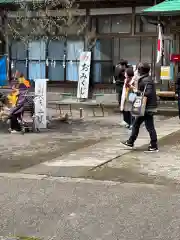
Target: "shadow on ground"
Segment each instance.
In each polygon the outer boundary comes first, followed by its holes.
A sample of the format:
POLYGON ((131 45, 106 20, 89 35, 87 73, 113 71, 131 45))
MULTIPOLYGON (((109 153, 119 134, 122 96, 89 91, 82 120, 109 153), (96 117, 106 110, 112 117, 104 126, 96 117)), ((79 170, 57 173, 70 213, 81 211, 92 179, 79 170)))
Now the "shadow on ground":
POLYGON ((142 183, 149 184, 166 185, 177 184, 177 181, 169 179, 168 178, 156 175, 149 175, 146 173, 141 173, 135 170, 136 169, 126 168, 114 168, 106 166, 105 166, 100 169, 97 169, 93 171, 89 171, 86 176, 83 177, 86 178, 97 180, 102 180, 115 181, 125 183, 142 183))
MULTIPOLYGON (((139 157, 143 154, 146 159, 147 154, 144 154, 144 151, 148 145, 145 145, 124 155, 114 160, 120 165, 113 168, 113 161, 102 166, 94 169, 89 169, 89 171, 81 177, 98 180, 106 180, 122 182, 131 183, 143 183, 147 184, 168 185, 174 185, 179 184, 179 181, 171 178, 167 176, 161 176, 160 173, 153 174, 149 174, 143 170, 139 157)), ((168 158, 165 158, 163 154, 167 151, 176 146, 176 147, 180 146, 180 131, 177 132, 163 138, 159 142, 160 152, 162 148, 162 157, 166 163, 167 160, 168 162, 168 158)), ((148 153, 148 158, 153 159, 156 153, 149 154, 148 153)), ((180 169, 177 170, 180 171, 180 169)))
MULTIPOLYGON (((23 136, 18 136, 21 140, 26 139, 30 136, 33 140, 30 141, 30 145, 24 147, 20 145, 16 144, 10 148, 11 150, 7 150, 7 153, 0 154, 0 172, 17 172, 21 170, 25 169, 43 162, 48 161, 66 154, 70 152, 75 151, 82 148, 88 147, 108 138, 105 137, 94 138, 91 136, 87 137, 81 136, 80 132, 86 132, 88 128, 98 129, 99 126, 95 124, 87 121, 83 122, 78 120, 71 123, 73 124, 63 123, 59 124, 59 121, 54 121, 50 128, 46 131, 42 131, 41 133, 27 133, 23 136), (36 138, 36 134, 39 136, 36 138)), ((0 133, 6 133, 7 129, 5 128, 6 124, 2 123, 4 124, 0 124, 0 133)), ((9 133, 8 139, 10 138, 10 134, 9 133)))

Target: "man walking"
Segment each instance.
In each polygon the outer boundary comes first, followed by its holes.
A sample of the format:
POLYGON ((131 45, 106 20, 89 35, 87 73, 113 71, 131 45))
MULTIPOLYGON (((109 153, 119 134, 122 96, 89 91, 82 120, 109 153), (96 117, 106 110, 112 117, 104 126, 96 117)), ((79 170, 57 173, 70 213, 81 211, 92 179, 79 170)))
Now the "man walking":
POLYGON ((136 140, 138 136, 140 127, 143 122, 145 122, 145 126, 149 134, 150 138, 150 144, 147 151, 145 152, 158 152, 157 137, 156 131, 154 125, 154 114, 156 111, 157 105, 157 101, 156 90, 154 82, 150 76, 149 77, 150 67, 148 63, 141 63, 143 64, 139 64, 138 69, 139 77, 137 89, 133 90, 137 93, 137 95, 141 94, 145 90, 144 96, 148 99, 147 100, 146 107, 144 116, 137 116, 135 120, 132 128, 132 132, 130 138, 125 142, 123 142, 123 144, 129 147, 133 147, 136 140))

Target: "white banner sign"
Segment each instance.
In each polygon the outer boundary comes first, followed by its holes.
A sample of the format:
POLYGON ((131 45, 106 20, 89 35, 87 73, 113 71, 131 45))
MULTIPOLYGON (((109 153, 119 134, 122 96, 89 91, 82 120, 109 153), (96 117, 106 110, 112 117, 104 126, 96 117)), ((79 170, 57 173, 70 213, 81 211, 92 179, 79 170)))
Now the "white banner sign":
POLYGON ((36 128, 41 129, 46 128, 47 126, 47 114, 46 109, 47 87, 47 83, 48 79, 35 79, 35 122, 36 128))
POLYGON ((88 98, 89 82, 90 69, 91 57, 91 52, 82 52, 80 56, 79 72, 79 76, 77 92, 77 98, 80 99, 86 99, 88 98))

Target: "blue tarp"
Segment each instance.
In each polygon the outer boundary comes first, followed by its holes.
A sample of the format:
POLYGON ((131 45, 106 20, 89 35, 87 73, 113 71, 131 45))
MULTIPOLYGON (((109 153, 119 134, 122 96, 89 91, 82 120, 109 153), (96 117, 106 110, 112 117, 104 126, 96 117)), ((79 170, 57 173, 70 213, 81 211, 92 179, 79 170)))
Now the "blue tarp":
POLYGON ((0 61, 0 86, 5 86, 9 85, 7 83, 7 59, 5 56, 1 58, 0 61))

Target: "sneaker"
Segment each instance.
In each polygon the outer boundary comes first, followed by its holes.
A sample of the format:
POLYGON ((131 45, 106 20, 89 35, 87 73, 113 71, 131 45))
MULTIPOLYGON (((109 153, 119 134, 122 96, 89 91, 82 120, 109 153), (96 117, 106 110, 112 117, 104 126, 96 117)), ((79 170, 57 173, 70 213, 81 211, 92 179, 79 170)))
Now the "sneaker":
POLYGON ((128 124, 124 121, 123 120, 120 124, 120 126, 124 127, 125 126, 128 124))
POLYGON ((131 125, 127 124, 124 126, 129 129, 131 127, 129 126, 131 125))
POLYGON ((133 148, 134 146, 134 144, 130 143, 129 144, 127 140, 126 142, 121 142, 122 144, 128 147, 133 148))
POLYGON ((18 132, 15 130, 11 130, 12 135, 13 134, 18 132))
POLYGON ((156 147, 154 148, 150 146, 149 145, 148 150, 144 151, 145 153, 152 152, 152 153, 155 152, 159 152, 159 149, 156 147))
POLYGON ((129 128, 129 130, 132 130, 133 125, 130 125, 129 128))
POLYGON ((12 129, 10 128, 8 128, 8 132, 11 133, 12 129))

